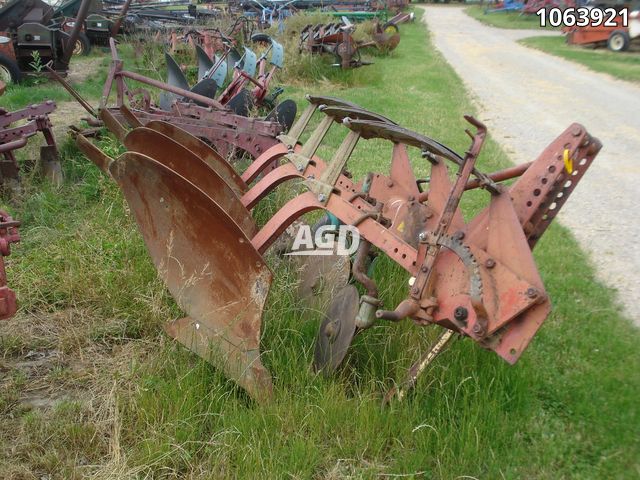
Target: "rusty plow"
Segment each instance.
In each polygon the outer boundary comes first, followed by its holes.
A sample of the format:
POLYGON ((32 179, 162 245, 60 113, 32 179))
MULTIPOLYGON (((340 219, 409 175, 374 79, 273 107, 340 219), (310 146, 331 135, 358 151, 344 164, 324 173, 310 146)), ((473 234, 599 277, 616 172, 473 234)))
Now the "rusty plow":
POLYGON ((471 117, 465 117, 472 130, 470 146, 463 155, 431 138, 398 125, 386 117, 333 97, 306 97, 309 103, 287 134, 279 135, 279 142, 257 157, 244 172, 238 172, 210 147, 174 125, 153 122, 130 130, 112 125, 128 152, 117 159, 109 159, 83 137, 77 137, 81 149, 118 183, 131 208, 157 270, 186 316, 167 325, 167 332, 186 347, 216 365, 259 402, 271 398, 271 376, 261 362, 260 343, 262 314, 273 277, 264 254, 294 221, 310 211, 321 211, 336 224, 348 226, 360 235, 356 252, 346 260, 346 275, 326 276, 339 284, 326 309, 317 340, 314 362, 317 371, 332 372, 343 362, 353 337, 378 322, 412 320, 421 327, 436 324, 446 330, 432 349, 420 358, 387 397, 402 398, 452 337, 467 337, 512 364, 519 359, 552 309, 531 251, 570 195, 602 147, 581 125, 572 124, 531 163, 492 173, 484 173, 477 162, 487 133, 483 124, 471 117), (408 273, 410 279, 404 301, 390 306, 371 276, 371 257, 384 254, 408 273), (390 143, 392 155, 388 172, 373 172, 355 180, 347 171, 349 161, 361 142, 372 139, 390 143), (303 186, 262 225, 257 224, 251 212, 269 193, 292 180, 303 186), (477 216, 465 222, 459 207, 465 191, 479 188, 486 192, 486 204, 477 216), (409 153, 415 148, 430 171, 427 183, 414 175, 409 153), (337 130, 343 140, 329 157, 318 154, 330 129, 337 130))

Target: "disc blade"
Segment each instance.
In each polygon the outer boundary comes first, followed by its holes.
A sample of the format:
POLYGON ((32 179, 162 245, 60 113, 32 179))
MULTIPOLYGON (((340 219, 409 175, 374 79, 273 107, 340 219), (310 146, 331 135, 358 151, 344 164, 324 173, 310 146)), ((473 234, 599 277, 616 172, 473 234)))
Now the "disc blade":
MULTIPOLYGON (((190 91, 193 93, 204 96, 211 99, 215 98, 218 86, 214 80, 210 78, 205 78, 198 82, 190 91)), ((206 107, 208 106, 201 102, 195 101, 194 103, 200 106, 206 107)))
POLYGON ((250 113, 254 106, 252 95, 247 89, 243 89, 237 94, 231 98, 227 104, 227 107, 236 114, 241 116, 248 117, 250 113))
POLYGON ((298 296, 304 303, 312 308, 317 308, 324 310, 336 292, 343 288, 349 281, 351 268, 350 257, 333 254, 331 255, 322 255, 298 257, 302 262, 299 269, 300 281, 298 288, 298 296))
POLYGON ((166 329, 170 335, 203 358, 218 366, 258 401, 267 399, 272 395, 271 377, 261 362, 259 348, 261 318, 272 277, 270 270, 248 239, 221 207, 185 178, 154 160, 138 153, 127 152, 110 165, 110 172, 122 190, 134 216, 158 272, 176 301, 189 316, 170 324, 166 329))
POLYGON ((316 371, 321 371, 326 374, 334 372, 343 361, 356 332, 356 324, 355 319, 359 309, 359 295, 355 285, 347 285, 335 295, 321 323, 317 337, 314 355, 314 367, 316 371))
POLYGON ((288 99, 279 103, 276 108, 269 113, 264 120, 271 121, 277 121, 281 125, 283 125, 286 129, 287 132, 294 123, 297 111, 297 104, 292 100, 288 99))

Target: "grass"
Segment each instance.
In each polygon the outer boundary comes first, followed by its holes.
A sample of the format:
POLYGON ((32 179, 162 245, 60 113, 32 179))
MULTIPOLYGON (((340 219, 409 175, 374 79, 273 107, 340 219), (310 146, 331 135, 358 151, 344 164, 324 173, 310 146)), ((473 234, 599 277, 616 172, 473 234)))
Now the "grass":
POLYGON ((489 7, 481 5, 476 5, 465 8, 464 12, 482 23, 498 28, 511 29, 555 29, 550 26, 544 27, 540 27, 540 20, 537 15, 523 14, 518 11, 512 12, 506 11, 502 12, 484 13, 489 7))
POLYGON ((609 74, 619 79, 636 82, 640 82, 640 54, 636 52, 624 52, 620 53, 612 52, 605 48, 595 49, 575 45, 568 45, 563 37, 532 37, 520 40, 520 43, 529 47, 582 64, 592 70, 609 74))
MULTIPOLYGON (((555 310, 519 363, 512 367, 466 340, 457 341, 423 377, 412 400, 381 410, 381 395, 437 334, 408 324, 381 324, 358 337, 342 373, 326 380, 309 372, 319 314, 296 301, 293 275, 282 266, 271 290, 264 322, 263 359, 275 378, 275 400, 269 405, 255 406, 214 368, 165 338, 160 325, 180 314, 158 280, 127 207, 116 186, 67 143, 63 151, 66 182, 59 191, 33 178, 10 208, 23 222, 22 241, 8 261, 9 282, 17 291, 21 307, 17 317, 0 325, 0 373, 0 477, 9 478, 319 478, 492 478, 636 478, 640 473, 640 423, 637 393, 640 389, 638 331, 620 313, 613 291, 596 281, 592 267, 569 232, 557 224, 551 227, 534 252, 555 310), (57 352, 57 361, 24 370, 18 363, 31 351, 57 352), (60 400, 46 409, 27 407, 21 399, 34 392, 60 400)), ((345 97, 463 151, 468 145, 462 114, 475 112, 459 78, 433 48, 420 21, 403 27, 400 48, 343 84, 323 79, 297 83, 286 92, 299 100, 306 92, 345 97)), ((371 141, 363 143, 349 167, 355 175, 388 168, 388 148, 371 141)), ((392 305, 406 294, 406 275, 384 260, 375 272, 386 304, 392 305)), ((491 139, 480 160, 480 168, 490 170, 508 165, 510 161, 491 139)), ((476 211, 482 196, 466 196, 465 213, 476 211)), ((115 154, 119 148, 108 138, 101 145, 115 154)), ((335 146, 339 140, 334 129, 329 141, 335 146)))
MULTIPOLYGON (((26 105, 42 102, 46 100, 67 101, 71 98, 64 88, 55 81, 43 83, 39 80, 35 80, 31 77, 26 77, 21 85, 8 84, 5 94, 0 99, 0 105, 9 110, 20 108, 26 105)), ((104 55, 97 46, 92 51, 88 56, 80 57, 74 57, 72 61, 72 68, 77 68, 79 72, 88 71, 88 75, 80 74, 81 78, 77 80, 73 78, 69 80, 73 86, 77 88, 82 95, 89 98, 99 98, 108 70, 110 58, 104 55), (96 74, 92 76, 93 70, 96 74)))

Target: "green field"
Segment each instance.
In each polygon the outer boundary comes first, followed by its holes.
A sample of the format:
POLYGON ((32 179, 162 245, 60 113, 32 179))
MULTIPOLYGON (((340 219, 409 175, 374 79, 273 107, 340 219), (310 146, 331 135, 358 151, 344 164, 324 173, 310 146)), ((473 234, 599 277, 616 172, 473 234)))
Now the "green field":
POLYGON ((567 45, 564 37, 533 37, 520 40, 521 44, 579 63, 595 71, 606 73, 623 80, 640 82, 640 53, 634 52, 612 52, 605 48, 594 49, 589 47, 567 45))
MULTIPOLYGON (((540 24, 540 18, 536 15, 524 15, 517 11, 509 11, 489 13, 484 12, 491 7, 480 5, 476 5, 465 8, 464 12, 479 21, 488 25, 499 28, 514 29, 541 29, 540 24)), ((555 29, 552 27, 548 26, 544 29, 555 29)))
MULTIPOLYGON (((381 409, 381 396, 438 334, 437 328, 421 329, 408 322, 397 325, 381 324, 358 337, 342 372, 331 379, 314 375, 309 367, 320 315, 295 299, 295 278, 287 267, 278 265, 264 320, 263 361, 274 376, 275 401, 257 406, 214 368, 163 335, 161 324, 181 314, 157 277, 129 210, 116 185, 81 155, 69 141, 62 150, 66 183, 58 190, 32 175, 25 175, 23 193, 3 202, 22 223, 22 240, 8 259, 9 284, 16 289, 21 307, 17 317, 0 324, 0 478, 31 479, 128 478, 197 479, 312 479, 377 478, 480 479, 637 478, 640 474, 640 354, 638 330, 620 312, 614 292, 596 280, 592 266, 569 231, 554 224, 536 248, 535 257, 555 309, 519 363, 513 367, 467 340, 456 341, 423 377, 412 399, 381 409), (21 365, 36 352, 46 352, 45 361, 30 370, 21 365)), ((374 57, 374 65, 343 73, 315 63, 309 79, 291 79, 286 94, 302 102, 303 93, 340 96, 378 112, 463 152, 469 144, 462 115, 475 112, 460 79, 433 47, 421 21, 402 26, 402 44, 388 57, 374 57)), ((385 303, 392 306, 406 295, 406 274, 384 260, 375 271, 385 303)), ((348 167, 356 177, 372 169, 385 171, 389 164, 389 148, 365 141, 348 167)), ((493 140, 488 141, 478 165, 488 171, 507 166, 510 161, 493 140)), ((53 87, 44 84, 27 90, 15 86, 9 94, 12 104, 41 96, 53 87)), ((486 198, 482 193, 465 195, 464 212, 470 216, 486 198)), ((109 137, 100 145, 115 155, 121 148, 109 137)), ((97 94, 93 87, 83 87, 96 104, 97 94)), ((305 63, 288 64, 289 74, 305 63)), ((336 146, 340 135, 332 134, 329 141, 336 146)), ((417 154, 416 170, 425 169, 417 154)))

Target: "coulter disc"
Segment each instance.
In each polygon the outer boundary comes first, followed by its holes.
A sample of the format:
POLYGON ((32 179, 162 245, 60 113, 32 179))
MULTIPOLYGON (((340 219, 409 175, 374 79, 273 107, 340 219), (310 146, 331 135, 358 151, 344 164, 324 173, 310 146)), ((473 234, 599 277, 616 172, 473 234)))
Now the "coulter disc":
POLYGON ((350 284, 339 291, 333 299, 320 326, 316 341, 314 356, 314 370, 329 374, 336 370, 345 358, 346 354, 356 332, 356 318, 359 308, 359 295, 355 286, 350 284))
POLYGON ((307 256, 299 257, 302 261, 299 268, 300 282, 298 288, 298 294, 299 298, 312 308, 317 308, 324 310, 336 292, 346 286, 349 280, 351 268, 350 257, 333 254, 331 255, 307 256))

